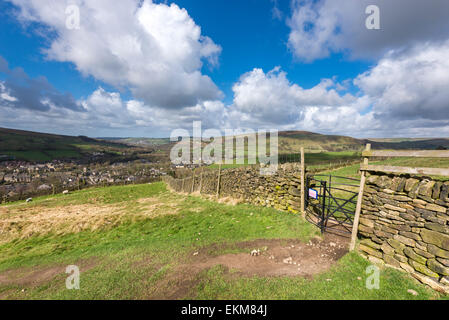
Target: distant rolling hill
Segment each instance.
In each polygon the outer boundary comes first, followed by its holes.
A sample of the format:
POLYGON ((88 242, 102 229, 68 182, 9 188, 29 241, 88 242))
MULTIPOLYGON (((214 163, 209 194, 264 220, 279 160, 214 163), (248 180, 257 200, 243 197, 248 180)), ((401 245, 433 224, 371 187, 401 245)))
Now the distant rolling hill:
POLYGON ((372 144, 373 149, 426 149, 430 150, 443 149, 449 149, 449 138, 432 138, 428 139, 418 138, 399 138, 397 139, 371 139, 367 140, 372 144))
POLYGON ((279 139, 280 153, 299 152, 299 148, 302 146, 310 152, 321 152, 325 151, 329 152, 338 151, 361 151, 367 143, 371 144, 373 149, 422 149, 426 150, 445 149, 449 149, 449 138, 405 138, 365 139, 358 139, 347 136, 331 135, 325 135, 316 133, 301 131, 287 131, 285 132, 279 132, 279 139))
POLYGON ((50 134, 11 129, 0 128, 0 156, 8 156, 18 160, 41 161, 48 161, 56 159, 79 159, 97 152, 115 152, 122 148, 127 148, 122 144, 94 139, 83 136, 70 136, 50 134))
MULTIPOLYGON (((70 136, 41 133, 19 130, 0 128, 0 157, 11 156, 21 160, 40 161, 47 161, 55 159, 79 159, 97 152, 103 152, 120 154, 124 150, 132 149, 147 150, 153 150, 152 152, 168 159, 168 154, 174 142, 170 142, 170 138, 99 138, 95 139, 82 136, 70 136)), ((285 131, 279 133, 279 154, 284 155, 299 153, 302 146, 307 153, 337 152, 350 153, 362 151, 366 143, 371 143, 373 149, 449 149, 449 139, 443 138, 424 139, 420 138, 364 139, 358 139, 347 136, 335 135, 327 135, 304 131, 285 131)))
POLYGON ((326 135, 304 131, 285 131, 283 132, 279 132, 279 153, 299 153, 301 146, 305 148, 306 152, 313 152, 358 151, 362 151, 365 141, 347 136, 331 135, 326 135))
POLYGON ((170 138, 98 138, 104 140, 112 141, 125 144, 134 146, 151 147, 163 145, 170 144, 170 138))
MULTIPOLYGON (((279 154, 286 154, 299 153, 301 147, 304 147, 306 152, 310 153, 329 152, 357 152, 362 151, 367 143, 371 144, 373 149, 429 149, 431 150, 445 148, 449 149, 449 138, 400 138, 370 139, 359 139, 348 136, 334 135, 328 135, 304 131, 283 131, 278 133, 279 154)), ((122 143, 134 146, 145 146, 149 147, 162 146, 166 147, 175 144, 168 138, 103 138, 105 139, 122 143)))

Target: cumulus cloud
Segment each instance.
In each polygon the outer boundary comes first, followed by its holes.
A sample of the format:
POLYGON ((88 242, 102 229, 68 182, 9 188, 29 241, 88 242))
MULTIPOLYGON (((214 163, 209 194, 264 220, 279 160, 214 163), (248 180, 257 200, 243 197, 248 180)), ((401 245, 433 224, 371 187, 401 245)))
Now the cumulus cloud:
POLYGON ((414 120, 418 119, 427 120, 449 120, 449 73, 449 40, 444 43, 435 45, 429 43, 418 45, 412 49, 405 52, 392 51, 384 58, 379 61, 375 67, 357 77, 354 82, 373 102, 373 111, 377 117, 393 120, 414 120))
POLYGON ((77 111, 83 111, 82 107, 70 93, 62 93, 52 86, 45 77, 30 78, 21 68, 9 69, 8 64, 5 59, 0 56, 0 75, 5 79, 0 81, 0 104, 16 108, 43 111, 48 111, 53 106, 57 108, 65 108, 77 111))
POLYGON ((449 38, 449 21, 446 16, 449 11, 449 2, 445 0, 431 0, 427 1, 417 0, 343 0, 339 1, 329 0, 294 0, 292 14, 288 22, 291 31, 288 44, 297 58, 307 62, 327 57, 334 52, 348 53, 351 58, 361 58, 376 59, 381 57, 391 49, 408 48, 424 41, 439 42, 449 38), (378 5, 380 12, 381 30, 368 30, 365 26, 365 21, 368 16, 365 12, 368 5, 378 5))
POLYGON ((241 119, 241 121, 251 121, 255 124, 274 125, 276 126, 292 124, 296 123, 304 118, 304 111, 311 106, 322 107, 326 106, 333 107, 338 107, 354 103, 357 99, 350 94, 345 94, 341 95, 336 88, 336 83, 330 79, 324 79, 317 85, 310 89, 305 89, 296 84, 291 83, 287 78, 287 74, 277 67, 266 73, 261 69, 256 68, 249 72, 242 75, 239 81, 233 86, 234 98, 233 105, 230 111, 230 117, 236 120, 241 119))
POLYGON ((304 89, 288 80, 286 73, 277 68, 267 73, 257 68, 243 75, 234 86, 234 102, 227 112, 228 120, 238 126, 263 127, 269 126, 283 130, 298 129, 328 133, 349 134, 361 136, 437 136, 446 134, 449 130, 449 63, 449 41, 434 43, 422 43, 406 49, 392 50, 367 71, 352 80, 352 87, 356 89, 355 95, 348 93, 348 83, 342 84, 326 78, 313 88, 304 89))
POLYGON ((89 75, 121 89, 130 89, 136 99, 143 100, 145 104, 174 109, 195 105, 204 101, 220 99, 223 94, 208 76, 201 73, 204 59, 212 66, 217 65, 221 47, 217 45, 209 38, 201 34, 201 29, 193 20, 185 9, 181 9, 175 4, 168 5, 154 3, 150 0, 123 0, 112 3, 107 0, 90 1, 74 0, 69 4, 78 6, 80 14, 80 29, 67 28, 66 2, 47 0, 9 0, 19 8, 18 17, 24 24, 35 23, 43 25, 55 34, 48 39, 50 46, 45 49, 46 57, 57 61, 73 63, 82 74, 89 75))

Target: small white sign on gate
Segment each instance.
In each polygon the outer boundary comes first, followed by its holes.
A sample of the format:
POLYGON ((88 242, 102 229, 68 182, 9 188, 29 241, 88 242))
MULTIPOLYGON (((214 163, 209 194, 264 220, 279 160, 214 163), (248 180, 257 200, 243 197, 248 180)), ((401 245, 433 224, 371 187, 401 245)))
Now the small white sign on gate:
POLYGON ((313 189, 309 189, 309 193, 308 193, 310 198, 317 199, 318 197, 318 191, 313 189))

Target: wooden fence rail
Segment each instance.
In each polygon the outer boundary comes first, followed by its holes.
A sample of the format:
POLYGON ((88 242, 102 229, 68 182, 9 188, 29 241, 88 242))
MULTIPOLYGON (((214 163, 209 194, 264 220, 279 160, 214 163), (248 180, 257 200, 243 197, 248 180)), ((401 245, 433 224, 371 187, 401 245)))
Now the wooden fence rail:
POLYGON ((434 158, 449 158, 449 150, 365 150, 362 154, 362 156, 367 158, 372 157, 411 157, 434 158))

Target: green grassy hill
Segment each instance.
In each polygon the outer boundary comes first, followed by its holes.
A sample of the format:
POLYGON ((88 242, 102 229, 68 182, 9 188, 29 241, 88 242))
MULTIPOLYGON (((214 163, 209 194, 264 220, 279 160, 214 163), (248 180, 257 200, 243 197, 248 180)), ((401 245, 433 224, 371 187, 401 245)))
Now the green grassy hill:
POLYGON ((365 143, 365 141, 347 136, 327 135, 303 131, 288 131, 284 132, 279 132, 279 146, 280 148, 279 153, 295 153, 299 152, 301 147, 305 148, 306 152, 325 152, 358 151, 362 150, 365 143))
POLYGON ((42 133, 10 129, 0 128, 0 155, 11 156, 18 160, 41 161, 48 161, 56 159, 79 159, 95 152, 109 152, 116 153, 121 149, 126 148, 126 146, 121 144, 103 141, 81 136, 77 137, 42 133))
POLYGON ((449 149, 449 139, 447 138, 418 139, 408 138, 404 138, 400 139, 374 139, 370 141, 374 149, 426 149, 430 150, 441 149, 449 149))
POLYGON ((402 299, 436 299, 444 297, 416 282, 411 276, 390 268, 382 268, 380 274, 380 286, 378 290, 367 289, 366 282, 369 276, 365 269, 371 264, 356 253, 347 253, 344 244, 334 239, 320 238, 318 229, 297 215, 266 208, 243 204, 233 205, 211 201, 196 195, 186 195, 169 192, 163 182, 151 184, 87 189, 69 194, 37 198, 31 203, 20 202, 0 206, 0 227, 6 231, 0 234, 0 300, 13 299, 241 299, 402 299), (80 290, 66 290, 67 265, 77 265, 81 273, 80 290), (282 261, 288 257, 299 262, 288 265, 282 261), (259 257, 249 254, 256 249, 260 251, 259 257), (416 296, 409 293, 409 289, 416 291, 416 296), (328 241, 336 241, 333 248, 328 241))
MULTIPOLYGON (((171 148, 175 143, 168 138, 107 138, 95 139, 82 136, 76 137, 0 128, 0 156, 12 156, 19 160, 42 161, 47 161, 55 159, 78 159, 95 152, 121 153, 125 149, 137 148, 151 150, 152 154, 168 161, 171 148)), ((301 146, 305 148, 306 153, 327 154, 323 161, 332 160, 335 156, 329 153, 335 153, 339 161, 351 159, 361 151, 367 143, 371 143, 373 149, 436 149, 449 148, 449 139, 444 138, 424 139, 405 138, 385 139, 357 139, 349 136, 329 135, 303 131, 285 131, 279 133, 279 155, 286 155, 299 154, 301 146)))

